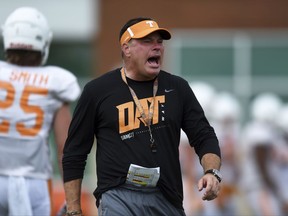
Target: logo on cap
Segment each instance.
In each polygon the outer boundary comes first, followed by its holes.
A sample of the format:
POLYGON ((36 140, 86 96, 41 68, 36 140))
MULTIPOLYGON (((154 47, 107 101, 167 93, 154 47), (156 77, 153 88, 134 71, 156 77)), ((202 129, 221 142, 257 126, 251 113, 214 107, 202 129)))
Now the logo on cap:
POLYGON ((120 40, 120 44, 122 45, 126 42, 133 38, 142 38, 155 31, 161 31, 161 35, 164 40, 167 40, 171 38, 171 36, 170 32, 166 29, 162 28, 159 28, 157 23, 155 21, 151 20, 144 20, 142 21, 137 23, 127 28, 127 29, 123 34, 120 40))

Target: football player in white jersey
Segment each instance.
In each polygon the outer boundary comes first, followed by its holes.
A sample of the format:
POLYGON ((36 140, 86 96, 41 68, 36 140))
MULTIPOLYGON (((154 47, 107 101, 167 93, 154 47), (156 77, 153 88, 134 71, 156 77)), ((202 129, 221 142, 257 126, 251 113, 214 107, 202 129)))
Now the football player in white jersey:
MULTIPOLYGON (((204 215, 203 213, 205 206, 200 194, 195 186, 197 184, 197 180, 203 175, 203 170, 199 163, 199 159, 195 156, 193 150, 190 145, 187 137, 183 130, 181 130, 181 136, 179 148, 180 152, 180 159, 182 172, 183 174, 184 202, 183 202, 186 215, 188 216, 195 215, 204 215)), ((210 84, 206 82, 202 81, 194 81, 189 83, 189 84, 206 115, 208 120, 211 121, 211 115, 213 98, 217 95, 216 89, 210 84)), ((208 202, 210 203, 214 201, 208 202)))
POLYGON ((280 176, 281 176, 281 178, 277 178, 276 180, 280 188, 281 193, 283 198, 283 203, 282 208, 283 214, 284 214, 288 215, 288 188, 286 184, 287 184, 288 180, 288 103, 286 102, 281 108, 277 116, 276 121, 278 127, 277 130, 278 130, 281 137, 282 142, 279 145, 276 152, 275 157, 275 158, 278 163, 278 169, 275 169, 275 175, 280 176))
POLYGON ((27 7, 21 7, 11 13, 2 27, 5 55, 5 62, 0 60, 0 212, 0 216, 13 215, 31 215, 51 216, 51 205, 49 193, 49 182, 52 178, 52 168, 48 140, 50 131, 53 130, 58 154, 59 164, 61 164, 63 146, 66 138, 71 116, 69 104, 77 99, 81 90, 76 78, 71 72, 56 66, 43 66, 46 62, 52 35, 45 16, 35 8, 27 7))
POLYGON ((278 184, 277 179, 283 177, 280 175, 275 175, 275 170, 277 170, 278 164, 275 154, 281 140, 279 136, 278 131, 276 128, 276 120, 281 107, 282 107, 282 101, 280 97, 273 93, 268 92, 257 95, 251 104, 251 121, 247 122, 243 130, 241 147, 243 147, 241 161, 241 181, 244 192, 251 207, 252 215, 258 216, 267 215, 283 215, 282 208, 285 200, 278 184))
POLYGON ((215 95, 212 105, 211 116, 211 124, 214 128, 218 138, 222 152, 222 161, 221 172, 224 177, 221 190, 217 199, 212 203, 206 204, 205 215, 219 215, 223 216, 228 215, 244 215, 245 213, 241 211, 243 201, 241 199, 238 186, 239 174, 240 172, 238 150, 241 127, 242 109, 240 102, 236 96, 232 92, 226 91, 222 91, 215 95))

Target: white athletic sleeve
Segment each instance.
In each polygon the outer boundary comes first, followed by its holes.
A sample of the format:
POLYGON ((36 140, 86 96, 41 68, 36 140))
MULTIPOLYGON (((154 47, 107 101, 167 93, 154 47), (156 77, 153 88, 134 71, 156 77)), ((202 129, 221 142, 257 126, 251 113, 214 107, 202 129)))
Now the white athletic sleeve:
POLYGON ((50 72, 55 74, 53 82, 53 90, 57 98, 64 102, 72 102, 76 100, 79 97, 81 90, 76 78, 72 73, 62 68, 54 66, 48 66, 47 69, 50 72))

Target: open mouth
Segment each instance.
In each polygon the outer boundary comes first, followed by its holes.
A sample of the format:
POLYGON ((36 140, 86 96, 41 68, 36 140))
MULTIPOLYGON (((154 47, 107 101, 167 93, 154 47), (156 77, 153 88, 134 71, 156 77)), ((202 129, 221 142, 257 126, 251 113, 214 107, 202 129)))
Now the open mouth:
POLYGON ((160 63, 160 56, 154 56, 149 58, 147 59, 149 60, 147 60, 150 65, 153 66, 158 67, 160 63))

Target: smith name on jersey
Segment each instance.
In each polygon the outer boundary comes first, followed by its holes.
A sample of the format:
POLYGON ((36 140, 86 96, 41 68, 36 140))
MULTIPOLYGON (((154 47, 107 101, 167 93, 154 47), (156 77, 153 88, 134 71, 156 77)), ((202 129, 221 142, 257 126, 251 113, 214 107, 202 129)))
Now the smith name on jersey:
POLYGON ((71 72, 56 66, 36 67, 21 67, 0 61, 0 152, 2 152, 0 159, 0 175, 13 175, 47 179, 51 178, 52 172, 49 149, 48 138, 53 120, 54 115, 57 110, 63 103, 75 101, 78 97, 80 93, 80 88, 76 78, 71 72))

